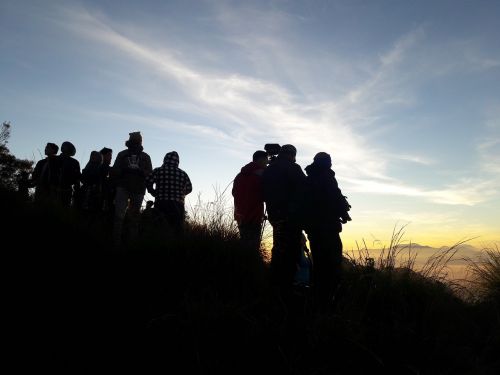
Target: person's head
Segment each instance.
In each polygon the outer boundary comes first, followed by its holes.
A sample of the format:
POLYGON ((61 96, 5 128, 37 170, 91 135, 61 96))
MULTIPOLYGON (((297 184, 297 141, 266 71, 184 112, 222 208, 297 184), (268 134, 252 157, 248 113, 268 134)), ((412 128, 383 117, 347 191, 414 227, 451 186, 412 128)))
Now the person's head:
POLYGON ((252 161, 256 163, 263 168, 267 167, 268 161, 267 152, 259 150, 253 153, 252 161))
POLYGON ((101 164, 103 160, 103 157, 101 153, 96 151, 92 151, 90 155, 90 158, 89 162, 97 164, 101 164))
POLYGON ((138 130, 137 132, 133 132, 129 133, 129 140, 125 143, 127 147, 142 146, 142 136, 140 132, 138 130))
POLYGON ((293 162, 295 162, 296 158, 296 154, 297 152, 296 148, 292 145, 291 144, 287 144, 282 146, 279 153, 279 157, 287 159, 293 162))
POLYGON ((109 165, 111 164, 112 156, 112 149, 105 147, 99 151, 102 156, 103 162, 103 164, 109 165))
POLYGON ((154 205, 154 201, 150 200, 149 199, 146 203, 146 209, 151 209, 154 205))
POLYGON ((172 152, 167 153, 164 158, 164 164, 166 164, 173 165, 177 167, 178 166, 180 161, 178 153, 176 151, 172 151, 172 152))
POLYGON ((66 141, 62 143, 61 148, 61 153, 64 155, 72 157, 73 156, 76 154, 76 149, 74 145, 70 142, 68 141, 66 141))
POLYGON ((328 153, 324 152, 318 152, 314 157, 314 164, 324 168, 331 168, 332 164, 331 157, 328 153))
POLYGON ((46 156, 53 156, 58 154, 59 148, 56 144, 52 143, 47 143, 44 152, 46 156))

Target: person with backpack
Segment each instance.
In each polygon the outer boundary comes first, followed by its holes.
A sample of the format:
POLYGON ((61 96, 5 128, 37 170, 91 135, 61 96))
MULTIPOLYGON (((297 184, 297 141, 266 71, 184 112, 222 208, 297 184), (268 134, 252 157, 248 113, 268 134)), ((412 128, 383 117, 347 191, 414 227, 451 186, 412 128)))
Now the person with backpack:
POLYGON ((59 169, 59 165, 57 155, 59 148, 56 144, 48 142, 46 145, 44 152, 46 158, 38 161, 32 173, 30 183, 30 187, 35 187, 35 193, 34 198, 35 202, 40 202, 56 198, 56 192, 58 183, 59 169))
POLYGON ((166 154, 162 166, 154 169, 146 181, 148 191, 155 199, 154 206, 164 217, 176 235, 181 235, 183 231, 185 216, 185 196, 192 192, 192 185, 189 177, 187 173, 179 168, 179 155, 175 150, 166 154))
POLYGON ((152 171, 152 165, 150 156, 143 151, 142 140, 142 135, 138 132, 129 133, 129 139, 125 144, 127 149, 120 152, 116 157, 112 172, 116 186, 115 206, 115 210, 113 232, 113 239, 116 247, 122 243, 122 234, 123 224, 127 210, 130 221, 130 238, 136 238, 138 234, 140 207, 141 208, 146 189, 146 179, 152 171))
POLYGON ((76 147, 70 142, 67 141, 62 143, 61 148, 61 154, 58 156, 59 160, 59 166, 60 170, 59 175, 58 192, 59 200, 64 207, 70 207, 72 203, 76 206, 75 202, 72 200, 77 200, 79 195, 81 173, 80 170, 80 163, 72 157, 76 154, 76 147))
POLYGON ((263 171, 263 192, 269 220, 273 228, 273 244, 271 262, 271 276, 273 284, 286 291, 292 287, 298 264, 300 260, 302 245, 302 230, 298 214, 300 196, 306 177, 301 168, 296 162, 296 148, 291 144, 282 146, 276 159, 263 171))
POLYGON ((244 166, 235 178, 233 183, 232 194, 234 198, 234 218, 237 223, 242 244, 249 248, 258 250, 260 247, 261 233, 264 214, 264 204, 262 184, 262 175, 268 163, 268 157, 266 152, 260 150, 253 153, 252 161, 244 166))
POLYGON ((304 217, 304 226, 310 243, 313 265, 313 284, 315 288, 317 300, 320 305, 326 305, 333 300, 335 290, 340 282, 341 274, 342 250, 342 242, 340 236, 342 225, 351 220, 348 212, 351 207, 339 188, 334 172, 331 168, 332 164, 330 155, 325 152, 320 152, 315 155, 313 163, 305 168, 307 175, 304 196, 305 204, 304 217))

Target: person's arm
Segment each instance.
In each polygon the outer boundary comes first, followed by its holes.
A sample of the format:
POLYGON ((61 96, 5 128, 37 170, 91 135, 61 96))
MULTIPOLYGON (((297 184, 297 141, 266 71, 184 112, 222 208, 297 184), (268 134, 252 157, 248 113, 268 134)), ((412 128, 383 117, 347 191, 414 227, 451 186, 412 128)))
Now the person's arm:
POLYGON ((144 171, 145 177, 148 177, 152 172, 153 171, 151 159, 149 155, 147 154, 145 154, 146 158, 145 159, 145 167, 144 171))
POLYGON ((81 170, 79 162, 76 159, 74 165, 74 169, 74 189, 77 190, 80 188, 81 176, 81 170))
POLYGON ((292 183, 297 186, 301 186, 305 183, 306 177, 302 169, 299 165, 294 163, 293 165, 292 172, 290 176, 291 180, 292 183))
POLYGON ((110 172, 110 177, 112 174, 113 179, 115 179, 120 176, 122 175, 124 167, 123 166, 123 162, 124 156, 122 152, 120 152, 115 159, 115 161, 112 168, 110 172))
POLYGON ((33 187, 37 185, 39 178, 40 178, 44 163, 43 163, 42 160, 38 161, 32 173, 31 178, 29 185, 31 187, 33 187))
POLYGON ((153 171, 153 172, 149 174, 146 178, 146 187, 149 193, 154 197, 156 197, 156 188, 155 190, 154 185, 156 182, 156 170, 153 171))
POLYGON ((187 195, 192 192, 192 184, 189 177, 186 172, 185 176, 186 176, 185 193, 185 195, 187 195))

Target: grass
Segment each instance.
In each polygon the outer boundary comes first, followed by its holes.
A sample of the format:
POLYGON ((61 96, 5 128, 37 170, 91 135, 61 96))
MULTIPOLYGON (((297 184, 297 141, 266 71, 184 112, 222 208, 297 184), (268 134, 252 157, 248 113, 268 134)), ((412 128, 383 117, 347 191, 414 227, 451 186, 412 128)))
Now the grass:
POLYGON ((2 232, 4 243, 10 243, 3 253, 9 292, 4 302, 9 316, 5 320, 16 331, 8 341, 17 351, 19 372, 47 369, 53 373, 124 373, 189 372, 208 374, 269 372, 299 374, 364 373, 377 370, 394 374, 494 373, 499 364, 498 357, 500 319, 494 291, 498 291, 498 248, 496 258, 489 255, 477 267, 477 299, 467 301, 460 298, 442 276, 456 247, 443 252, 421 270, 415 269, 415 255, 410 245, 403 244, 404 229, 395 229, 390 246, 375 260, 365 246, 345 262, 344 279, 336 294, 336 304, 331 310, 316 310, 308 292, 291 295, 285 302, 268 284, 268 264, 260 254, 240 248, 230 211, 218 202, 207 204, 200 203, 190 212, 186 236, 181 240, 172 239, 160 220, 145 221, 140 239, 118 252, 112 252, 108 222, 91 223, 82 216, 53 206, 37 207, 20 202, 12 193, 1 192, 1 199, 7 220, 2 232))
POLYGON ((475 260, 469 258, 469 271, 472 276, 470 282, 471 284, 472 294, 476 299, 483 300, 488 300, 494 302, 499 303, 500 299, 500 250, 497 245, 495 247, 484 249, 480 258, 475 260))

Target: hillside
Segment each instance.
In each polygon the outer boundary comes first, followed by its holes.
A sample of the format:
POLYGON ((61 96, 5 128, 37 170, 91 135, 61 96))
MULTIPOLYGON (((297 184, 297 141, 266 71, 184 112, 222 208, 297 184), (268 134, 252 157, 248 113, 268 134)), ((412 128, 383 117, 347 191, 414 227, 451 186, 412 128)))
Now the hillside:
POLYGON ((381 269, 358 263, 346 263, 343 282, 336 295, 336 302, 330 310, 317 310, 308 289, 297 289, 294 296, 285 300, 269 286, 267 265, 258 254, 246 252, 239 246, 236 234, 227 228, 191 223, 183 240, 168 238, 162 228, 147 227, 139 241, 124 248, 113 251, 105 223, 90 222, 78 214, 49 207, 38 207, 20 202, 14 194, 2 192, 1 201, 8 219, 2 230, 7 263, 9 326, 15 330, 9 341, 20 372, 45 369, 53 373, 117 373, 190 372, 207 374, 272 372, 299 374, 364 373, 371 371, 399 374, 494 374, 500 364, 498 359, 500 319, 498 300, 493 299, 468 302, 457 297, 450 285, 407 269, 381 269))

